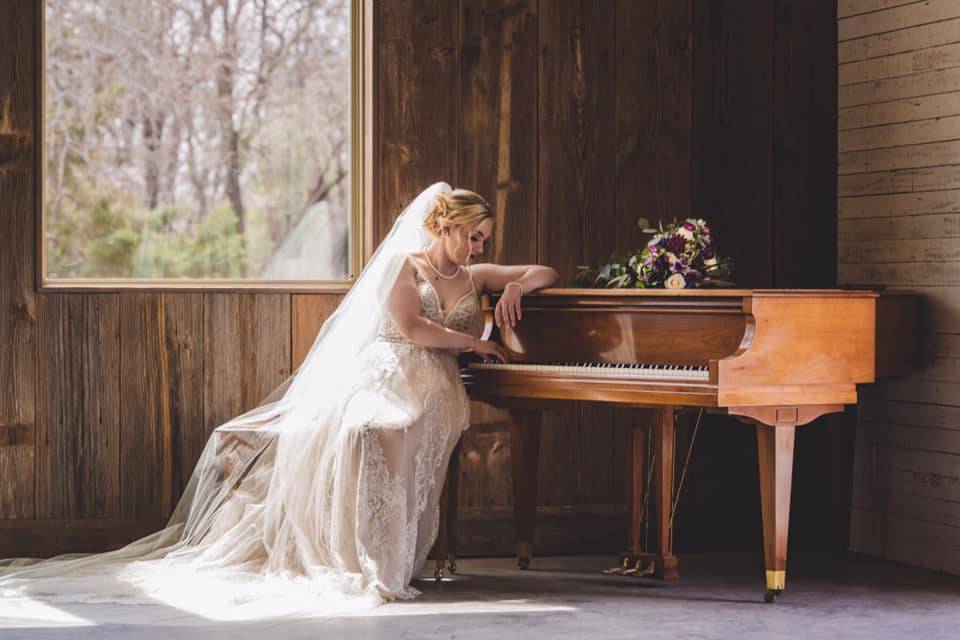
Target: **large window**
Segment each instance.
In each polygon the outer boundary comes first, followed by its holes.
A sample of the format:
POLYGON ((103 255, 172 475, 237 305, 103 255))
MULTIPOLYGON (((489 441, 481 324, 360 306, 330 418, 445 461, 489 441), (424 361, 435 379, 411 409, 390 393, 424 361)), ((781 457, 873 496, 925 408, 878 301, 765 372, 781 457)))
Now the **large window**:
POLYGON ((361 0, 45 0, 43 71, 41 265, 44 286, 68 285, 225 284, 343 283, 355 274, 360 261, 362 89, 361 0))

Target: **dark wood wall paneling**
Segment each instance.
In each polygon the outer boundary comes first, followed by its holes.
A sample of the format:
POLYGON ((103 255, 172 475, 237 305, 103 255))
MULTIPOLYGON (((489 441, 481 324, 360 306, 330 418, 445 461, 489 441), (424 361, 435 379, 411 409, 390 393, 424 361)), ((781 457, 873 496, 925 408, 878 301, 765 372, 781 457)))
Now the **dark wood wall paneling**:
MULTIPOLYGON (((804 2, 789 0, 694 0, 693 141, 693 213, 710 221, 724 252, 735 259, 737 284, 748 287, 831 287, 836 285, 835 219, 836 95, 836 48, 831 45, 836 33, 836 3, 831 0, 804 2)), ((760 544, 758 485, 754 431, 727 417, 707 416, 699 436, 677 522, 677 548, 756 549, 760 544), (710 491, 695 488, 711 478, 718 480, 710 491), (712 540, 701 532, 709 525, 712 540)), ((824 417, 798 431, 791 519, 791 547, 808 549, 845 549, 849 517, 850 470, 852 466, 852 420, 842 417, 824 417)))
MULTIPOLYGON (((834 211, 832 130, 836 127, 832 52, 816 43, 836 41, 822 30, 836 27, 831 3, 777 2, 486 0, 400 0, 374 4, 378 44, 374 49, 374 238, 383 238, 398 211, 424 186, 441 179, 485 194, 498 217, 490 259, 510 263, 542 262, 556 266, 566 280, 576 266, 640 243, 637 218, 707 217, 720 234, 723 249, 737 258, 742 285, 815 286, 832 284, 834 211), (823 242, 825 249, 813 261, 798 239, 823 242)), ((15 478, 17 490, 0 487, 0 516, 28 520, 0 522, 0 550, 110 547, 158 525, 176 500, 212 428, 256 403, 302 361, 323 321, 342 296, 266 294, 33 294, 32 90, 32 15, 17 3, 0 6, 0 43, 0 71, 20 80, 0 87, 17 86, 15 117, 0 121, 0 189, 4 229, 24 230, 5 237, 0 259, 0 297, 0 337, 6 337, 0 370, 19 382, 0 391, 0 478, 15 478), (18 533, 42 530, 31 548, 18 533), (52 518, 44 529, 30 518, 52 518)), ((617 551, 624 542, 628 424, 650 416, 583 404, 546 416, 542 447, 540 541, 545 551, 617 551)), ((755 446, 749 429, 713 419, 701 430, 678 515, 678 549, 758 548, 759 540, 755 446)), ((509 450, 504 415, 475 402, 474 421, 463 445, 460 535, 467 553, 510 553, 512 532, 509 450)), ((830 492, 820 485, 805 508, 802 488, 795 504, 795 525, 830 492)), ((809 448, 815 464, 824 454, 822 441, 809 448)))
POLYGON ((35 75, 33 39, 33 8, 31 2, 13 12, 13 2, 0 7, 0 102, 0 518, 33 518, 36 512, 34 491, 37 426, 36 414, 37 338, 37 298, 34 292, 34 231, 33 212, 34 196, 32 177, 34 112, 33 83, 21 81, 35 75))

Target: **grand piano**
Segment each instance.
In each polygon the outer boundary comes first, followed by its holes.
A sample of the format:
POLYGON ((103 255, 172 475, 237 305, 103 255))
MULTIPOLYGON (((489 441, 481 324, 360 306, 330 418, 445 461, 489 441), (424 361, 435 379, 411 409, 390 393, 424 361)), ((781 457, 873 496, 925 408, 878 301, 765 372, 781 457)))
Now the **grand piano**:
MULTIPOLYGON (((907 372, 917 358, 917 298, 864 290, 635 290, 547 289, 522 298, 523 319, 514 327, 495 328, 492 316, 497 297, 485 297, 485 338, 499 340, 511 358, 509 364, 467 362, 460 372, 470 397, 509 411, 518 565, 527 569, 533 554, 541 410, 568 401, 591 401, 658 410, 648 435, 647 425, 634 425, 628 549, 629 561, 650 562, 657 577, 670 581, 679 578, 679 564, 671 549, 675 410, 687 407, 728 414, 755 426, 758 448, 767 602, 773 602, 785 587, 789 515, 795 430, 815 419, 857 402, 857 385, 907 372), (653 492, 656 550, 648 550, 641 545, 645 489, 653 492), (644 470, 648 447, 652 447, 653 468, 644 470)), ((457 468, 455 455, 447 486, 440 536, 435 553, 440 578, 445 559, 453 571, 457 468)))

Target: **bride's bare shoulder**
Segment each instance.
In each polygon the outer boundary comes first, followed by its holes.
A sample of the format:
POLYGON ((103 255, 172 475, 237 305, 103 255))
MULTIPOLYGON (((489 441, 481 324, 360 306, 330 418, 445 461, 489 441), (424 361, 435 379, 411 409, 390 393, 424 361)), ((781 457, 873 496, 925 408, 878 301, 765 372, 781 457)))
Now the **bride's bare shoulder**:
POLYGON ((491 268, 495 268, 497 265, 493 263, 476 263, 468 266, 471 277, 478 291, 483 291, 486 286, 487 275, 491 272, 491 268))

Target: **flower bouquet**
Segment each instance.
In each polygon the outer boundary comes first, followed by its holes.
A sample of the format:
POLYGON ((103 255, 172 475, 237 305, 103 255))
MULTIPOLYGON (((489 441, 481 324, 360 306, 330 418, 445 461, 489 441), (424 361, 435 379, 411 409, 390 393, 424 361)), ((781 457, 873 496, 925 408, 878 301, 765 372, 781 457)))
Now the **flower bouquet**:
POLYGON ((661 225, 643 249, 622 256, 615 252, 607 263, 601 263, 597 267, 579 266, 572 285, 587 288, 666 288, 670 289, 720 287, 732 286, 732 260, 718 256, 712 233, 703 219, 688 218, 682 222, 673 221, 665 226, 661 225))

